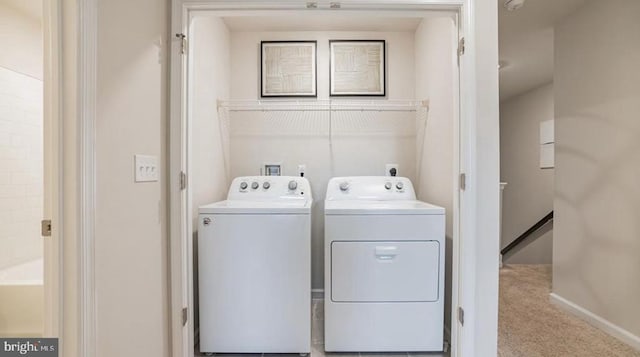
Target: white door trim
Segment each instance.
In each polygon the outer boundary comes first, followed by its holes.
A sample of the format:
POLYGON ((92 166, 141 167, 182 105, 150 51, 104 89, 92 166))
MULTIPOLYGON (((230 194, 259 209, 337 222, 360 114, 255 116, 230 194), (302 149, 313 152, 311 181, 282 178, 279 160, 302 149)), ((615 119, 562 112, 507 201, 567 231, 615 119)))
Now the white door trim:
POLYGON ((63 321, 63 283, 62 268, 63 258, 62 254, 63 220, 62 214, 63 210, 62 147, 62 104, 61 31, 62 0, 43 1, 43 12, 44 78, 43 82, 44 86, 43 96, 44 106, 44 147, 45 163, 44 174, 45 192, 43 218, 52 220, 52 228, 51 237, 44 238, 44 326, 43 333, 45 337, 59 337, 62 331, 63 321))
POLYGON ((169 198, 170 226, 169 230, 170 268, 170 321, 172 356, 193 356, 193 300, 189 298, 189 283, 186 277, 190 276, 188 265, 190 261, 188 250, 189 243, 187 238, 188 226, 185 213, 188 209, 186 190, 182 189, 182 173, 187 173, 187 152, 185 146, 187 141, 186 114, 186 61, 182 51, 182 40, 175 34, 186 34, 188 26, 186 11, 183 7, 181 1, 172 2, 172 21, 170 37, 170 116, 169 127, 170 139, 169 198), (187 323, 183 325, 183 307, 188 309, 187 323))
POLYGON ((78 137, 79 159, 78 181, 80 186, 79 195, 79 202, 78 239, 79 243, 78 258, 79 267, 78 271, 79 281, 79 322, 78 355, 85 357, 92 357, 96 355, 95 343, 96 323, 95 264, 95 203, 96 189, 95 185, 96 175, 95 150, 96 99, 97 91, 97 25, 98 7, 97 0, 78 0, 78 82, 77 86, 78 106, 78 137))
POLYGON ((461 225, 462 206, 461 204, 462 192, 460 189, 460 174, 463 170, 465 157, 463 157, 461 148, 463 131, 461 108, 461 70, 457 53, 457 47, 462 30, 462 20, 461 10, 457 15, 455 21, 456 28, 453 32, 453 36, 452 40, 454 44, 452 58, 453 63, 452 66, 453 70, 452 77, 454 81, 453 93, 454 101, 454 111, 453 138, 453 155, 454 159, 453 170, 453 190, 452 194, 453 198, 453 211, 454 211, 452 227, 452 259, 451 266, 452 270, 451 274, 452 278, 451 287, 451 313, 450 318, 451 326, 448 332, 450 340, 451 350, 451 356, 454 357, 460 355, 461 343, 459 336, 460 329, 456 319, 456 310, 459 305, 460 269, 460 256, 462 253, 460 249, 461 225))
MULTIPOLYGON (((490 0, 407 0, 398 4, 388 0, 376 1, 345 0, 340 2, 343 8, 369 10, 400 8, 412 10, 427 9, 457 9, 459 13, 460 36, 466 36, 467 54, 461 59, 460 82, 460 159, 459 170, 467 175, 467 188, 459 193, 460 215, 458 241, 454 247, 453 274, 455 279, 452 300, 452 322, 453 356, 491 355, 496 350, 497 330, 481 327, 497 325, 497 291, 498 269, 488 262, 497 262, 498 226, 499 149, 486 143, 499 140, 497 107, 493 107, 498 97, 498 88, 484 86, 497 84, 497 5, 488 5, 490 0), (457 305, 465 308, 465 326, 457 324, 457 305), (496 49, 495 54, 481 51, 483 46, 489 51, 496 49), (477 16, 487 16, 478 22, 477 16), (486 27, 491 31, 480 31, 486 27), (487 163, 478 164, 479 159, 487 163), (475 284, 481 278, 482 282, 475 284)), ((187 0, 172 0, 172 32, 170 88, 170 212, 171 310, 172 351, 174 356, 193 357, 193 301, 188 290, 192 276, 192 260, 189 240, 190 211, 187 190, 180 189, 180 173, 188 170, 186 57, 181 54, 181 41, 174 36, 179 33, 188 35, 189 13, 195 10, 224 10, 226 14, 243 11, 292 10, 312 11, 305 9, 305 2, 289 0, 273 1, 187 0), (188 307, 189 317, 186 326, 182 325, 182 307, 188 307)), ((318 1, 320 7, 328 7, 328 2, 318 1)))
MULTIPOLYGON (((498 88, 498 35, 497 2, 490 0, 466 0, 466 5, 462 14, 460 36, 465 38, 465 50, 460 62, 461 122, 461 172, 466 173, 466 187, 460 194, 460 233, 463 238, 459 243, 458 282, 457 305, 464 308, 464 326, 458 322, 456 335, 459 340, 458 356, 497 356, 499 213, 499 121, 498 88)), ((454 322, 459 318, 454 304, 452 310, 454 322)))

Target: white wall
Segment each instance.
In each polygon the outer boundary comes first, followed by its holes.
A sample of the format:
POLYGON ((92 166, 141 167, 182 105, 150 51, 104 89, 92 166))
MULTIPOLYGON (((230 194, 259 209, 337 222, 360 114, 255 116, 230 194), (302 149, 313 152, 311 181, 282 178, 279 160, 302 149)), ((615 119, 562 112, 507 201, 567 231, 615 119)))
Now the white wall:
POLYGON ((454 45, 456 43, 454 22, 450 19, 424 19, 415 33, 416 98, 429 98, 430 105, 428 115, 418 115, 417 120, 417 167, 419 171, 415 183, 418 199, 444 207, 446 211, 446 226, 445 317, 446 325, 450 327, 451 303, 451 271, 453 239, 453 197, 454 167, 454 135, 456 95, 454 91, 455 50, 454 45))
MULTIPOLYGON (((41 80, 43 79, 43 36, 42 19, 13 7, 10 2, 0 2, 0 44, 2 44, 2 51, 0 51, 0 67, 4 67, 16 72, 41 80)), ((20 0, 37 4, 32 6, 41 6, 41 1, 37 0, 20 0)))
POLYGON ((0 269, 9 266, 43 257, 42 238, 40 234, 40 223, 43 213, 43 84, 42 80, 43 62, 43 37, 41 20, 0 3, 0 54, 0 247, 0 269))
POLYGON ((228 136, 222 116, 218 114, 216 99, 229 100, 229 44, 230 38, 228 29, 220 18, 212 16, 195 16, 191 26, 190 67, 193 71, 189 75, 192 89, 190 98, 191 118, 191 159, 193 164, 191 168, 191 182, 193 190, 193 201, 194 227, 197 227, 196 222, 199 206, 219 200, 225 199, 228 191, 228 136))
POLYGON ((0 252, 0 268, 17 264, 43 257, 42 238, 40 234, 40 222, 43 212, 43 120, 42 81, 0 66, 0 244, 3 248, 0 252))
MULTIPOLYGON (((258 175, 264 162, 282 162, 285 175, 297 175, 297 164, 306 164, 307 170, 305 177, 310 180, 314 197, 312 232, 312 286, 316 289, 322 288, 324 279, 323 239, 324 235, 323 206, 328 179, 335 176, 384 175, 386 163, 399 163, 399 175, 415 179, 415 113, 409 112, 324 112, 233 112, 229 114, 231 141, 231 176, 258 175), (329 119, 332 124, 333 141, 329 141, 329 119)), ((317 40, 318 99, 329 99, 329 39, 386 39, 387 61, 387 99, 414 100, 414 41, 413 32, 231 32, 231 98, 235 100, 259 100, 260 56, 260 40, 317 40)))
MULTIPOLYGON (((553 84, 547 84, 501 103, 500 110, 501 181, 509 183, 503 192, 502 223, 502 235, 501 248, 506 246, 546 215, 553 210, 554 191, 553 184, 554 169, 540 169, 539 131, 540 122, 554 119, 553 84)), ((549 230, 540 230, 540 236, 505 259, 505 263, 536 264, 552 264, 552 255, 553 233, 549 230)))
POLYGON ((168 2, 163 0, 111 0, 98 2, 97 78, 96 169, 95 283, 96 295, 96 344, 97 356, 169 356, 168 264, 167 259, 166 177, 167 117, 168 2), (158 182, 134 183, 134 154, 157 155, 161 177, 158 182))
POLYGON ((637 67, 640 62, 640 20, 640 2, 633 0, 598 1, 588 0, 585 5, 555 28, 555 63, 554 82, 556 150, 555 173, 555 237, 553 247, 553 292, 636 336, 636 346, 640 346, 640 283, 639 235, 640 187, 637 182, 640 174, 640 72, 637 67))
MULTIPOLYGON (((205 14, 195 15, 192 22, 190 37, 190 63, 189 67, 192 71, 189 75, 191 90, 190 102, 191 162, 190 181, 193 197, 192 201, 193 229, 197 231, 198 206, 225 199, 228 191, 229 162, 228 131, 226 118, 218 113, 216 99, 229 100, 230 34, 221 18, 205 14)), ((197 266, 197 232, 194 232, 193 240, 194 248, 194 299, 196 303, 195 317, 197 326, 198 317, 197 310, 198 303, 197 266)))

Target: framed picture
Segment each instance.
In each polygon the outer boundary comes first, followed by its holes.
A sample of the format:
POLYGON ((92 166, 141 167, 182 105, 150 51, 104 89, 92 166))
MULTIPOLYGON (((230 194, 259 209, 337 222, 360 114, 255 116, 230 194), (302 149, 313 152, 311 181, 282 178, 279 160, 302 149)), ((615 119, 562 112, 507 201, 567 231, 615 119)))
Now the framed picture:
POLYGON ((317 97, 317 87, 316 78, 317 74, 316 65, 316 41, 261 41, 261 97, 317 97))
POLYGON ((386 96, 385 69, 385 40, 330 40, 330 96, 386 96))

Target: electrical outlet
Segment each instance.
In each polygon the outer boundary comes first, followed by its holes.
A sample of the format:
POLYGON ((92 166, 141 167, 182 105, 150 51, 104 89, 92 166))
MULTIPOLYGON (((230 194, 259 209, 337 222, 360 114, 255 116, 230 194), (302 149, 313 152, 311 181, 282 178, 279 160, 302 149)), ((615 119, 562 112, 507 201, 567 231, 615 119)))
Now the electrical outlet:
POLYGON ((157 156, 143 155, 134 155, 135 182, 154 182, 158 181, 159 174, 158 161, 157 156))
POLYGON ((273 162, 271 163, 264 163, 263 168, 264 166, 264 176, 281 176, 282 174, 282 164, 273 162))
POLYGON ((399 176, 399 170, 398 172, 399 165, 394 163, 395 164, 386 164, 385 175, 386 176, 399 176))

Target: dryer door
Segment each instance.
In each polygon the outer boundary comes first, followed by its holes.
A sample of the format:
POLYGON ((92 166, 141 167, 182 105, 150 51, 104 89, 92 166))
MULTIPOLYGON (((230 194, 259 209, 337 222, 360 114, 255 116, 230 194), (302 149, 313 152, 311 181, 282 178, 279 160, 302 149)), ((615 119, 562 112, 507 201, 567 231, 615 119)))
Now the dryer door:
POLYGON ((333 241, 331 247, 331 297, 334 302, 432 302, 438 300, 439 273, 439 241, 333 241))

